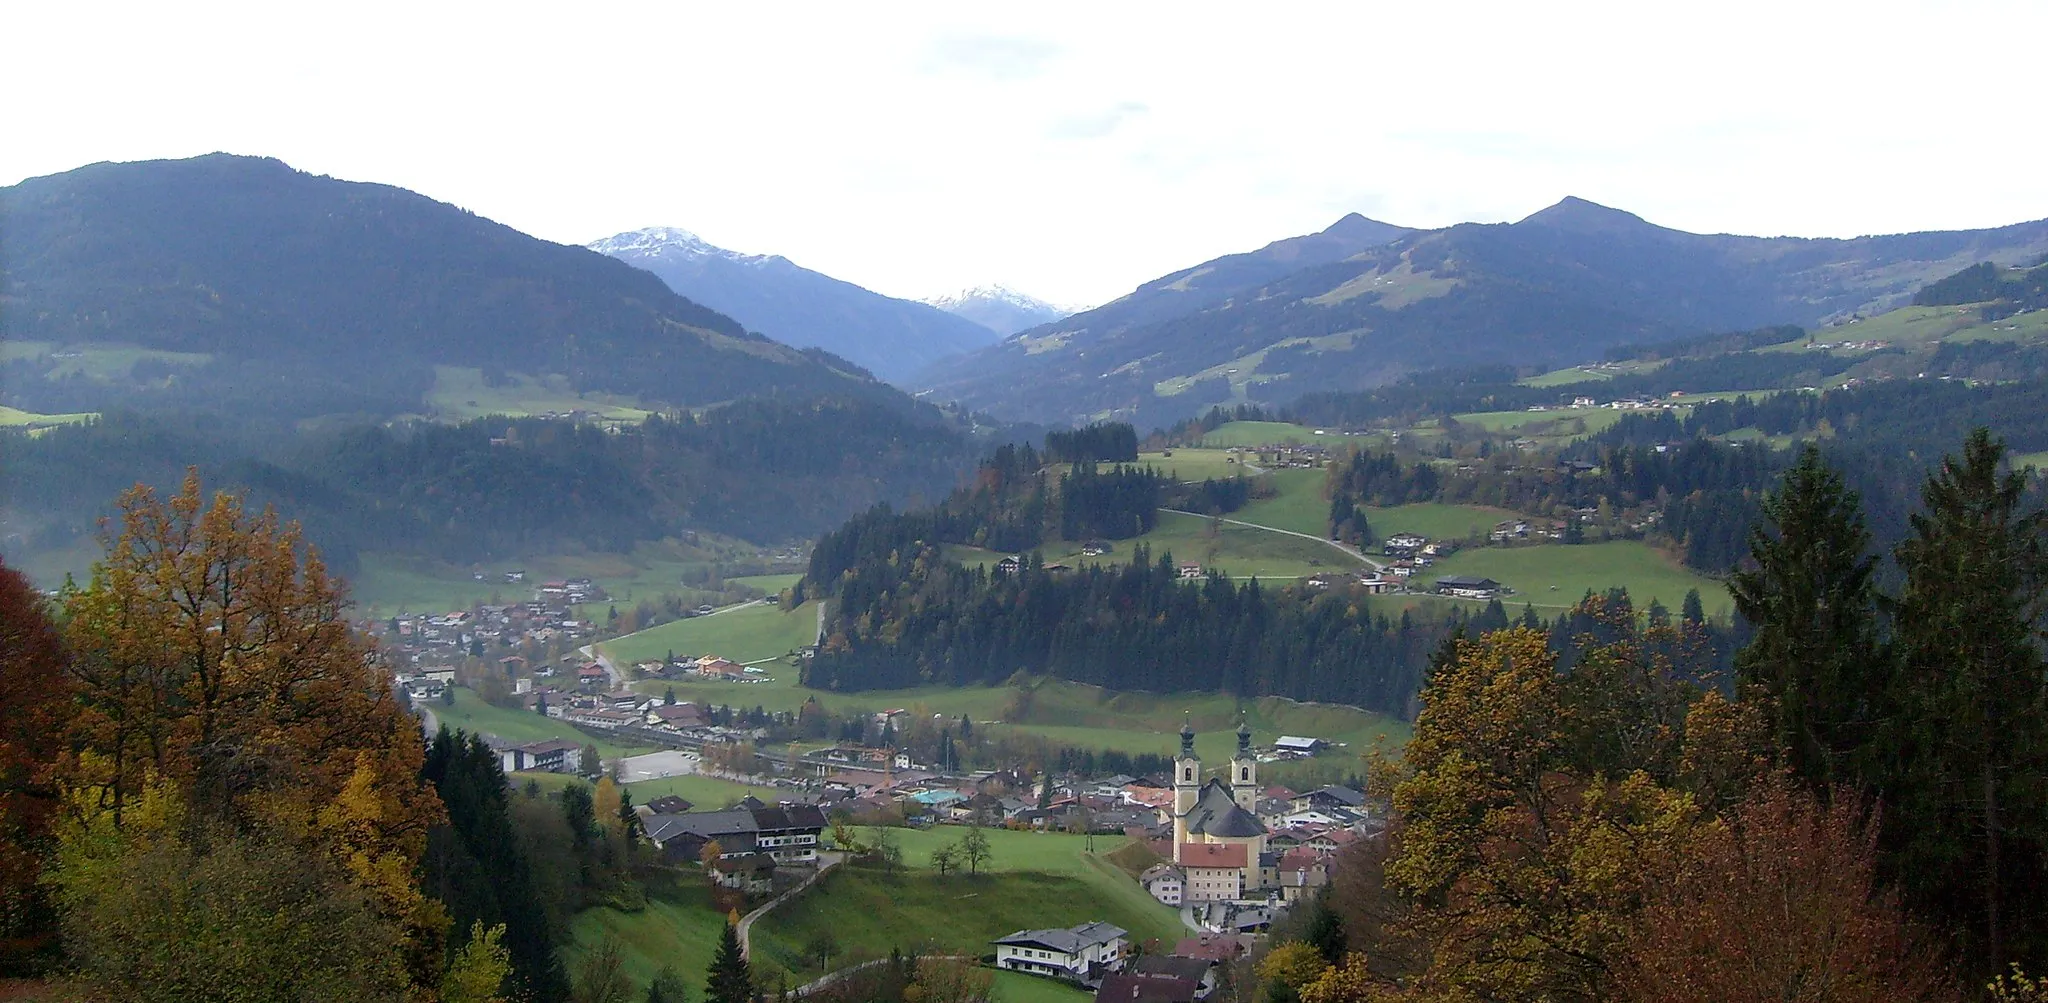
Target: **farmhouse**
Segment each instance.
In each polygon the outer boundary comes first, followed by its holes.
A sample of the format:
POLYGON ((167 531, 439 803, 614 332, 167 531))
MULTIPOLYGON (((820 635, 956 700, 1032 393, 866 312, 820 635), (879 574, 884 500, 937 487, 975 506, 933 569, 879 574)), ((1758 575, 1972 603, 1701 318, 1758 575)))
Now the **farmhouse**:
POLYGON ((1203 569, 1201 565, 1193 563, 1184 563, 1179 565, 1178 572, 1178 577, 1183 580, 1195 580, 1203 577, 1203 569))
POLYGON ((533 771, 559 773, 575 773, 581 769, 581 745, 574 741, 563 739, 548 739, 501 750, 501 767, 506 772, 533 771))
POLYGON ((692 670, 702 677, 713 679, 730 680, 741 678, 745 672, 745 667, 741 664, 719 656, 706 655, 696 660, 692 670))
POLYGON ((1485 599, 1497 598, 1508 591, 1504 585, 1490 578, 1459 575, 1437 579, 1434 590, 1439 594, 1466 598, 1485 599))
POLYGON ((734 858, 753 853, 765 853, 778 864, 808 864, 816 862, 818 841, 827 823, 821 810, 815 805, 791 804, 775 807, 762 805, 731 810, 652 815, 644 824, 645 837, 660 849, 665 859, 672 861, 697 859, 706 843, 717 842, 721 858, 734 858))
POLYGON ((1303 757, 1313 756, 1327 745, 1320 739, 1311 737, 1289 736, 1282 736, 1275 741, 1274 749, 1283 754, 1303 757))
POLYGON ((1142 872, 1138 879, 1141 886, 1156 899, 1165 905, 1178 906, 1182 903, 1184 894, 1184 876, 1180 869, 1169 863, 1159 863, 1142 872))
POLYGON ((997 967, 1092 983, 1123 967, 1127 946, 1127 931, 1113 925, 1097 921, 1066 929, 1022 930, 994 941, 997 967))

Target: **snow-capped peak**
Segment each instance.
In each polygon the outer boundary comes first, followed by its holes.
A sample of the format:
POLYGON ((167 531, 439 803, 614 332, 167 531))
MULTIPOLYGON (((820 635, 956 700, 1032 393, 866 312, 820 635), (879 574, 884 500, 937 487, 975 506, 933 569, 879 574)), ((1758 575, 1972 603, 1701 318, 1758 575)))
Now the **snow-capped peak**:
POLYGON ((1000 284, 988 284, 960 290, 956 293, 928 298, 922 302, 943 309, 950 310, 972 303, 1004 304, 1026 310, 1037 312, 1053 312, 1064 314, 1070 311, 1050 303, 1000 284))
POLYGON ((736 262, 758 264, 773 260, 775 256, 746 254, 712 245, 690 231, 674 227, 650 227, 621 233, 589 243, 588 248, 608 256, 634 258, 695 257, 722 257, 736 262))

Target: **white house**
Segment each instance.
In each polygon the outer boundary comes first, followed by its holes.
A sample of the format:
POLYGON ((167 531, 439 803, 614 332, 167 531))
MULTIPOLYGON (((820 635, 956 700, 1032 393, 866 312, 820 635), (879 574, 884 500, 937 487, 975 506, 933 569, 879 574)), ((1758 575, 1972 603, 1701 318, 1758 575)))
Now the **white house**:
POLYGON ((1139 884, 1162 904, 1178 907, 1182 902, 1184 893, 1184 876, 1178 868, 1169 863, 1159 863, 1149 868, 1139 876, 1139 884))
POLYGON ((1127 951, 1127 931, 1108 923, 1097 921, 1066 929, 1022 930, 995 941, 998 968, 1026 972, 1085 982, 1098 980, 1102 975, 1122 969, 1127 951))

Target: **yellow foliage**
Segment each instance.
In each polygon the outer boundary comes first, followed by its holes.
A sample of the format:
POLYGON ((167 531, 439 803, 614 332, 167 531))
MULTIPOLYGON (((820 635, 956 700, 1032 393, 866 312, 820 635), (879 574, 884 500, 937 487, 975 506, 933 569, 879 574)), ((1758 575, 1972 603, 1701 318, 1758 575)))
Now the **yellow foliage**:
POLYGON ((1261 979, 1271 982, 1278 982, 1292 989, 1298 990, 1320 977, 1330 966, 1314 946, 1299 941, 1290 941, 1274 947, 1256 966, 1256 972, 1261 979))
POLYGON ((1369 1003, 1392 998, 1370 975, 1365 955, 1351 952, 1340 966, 1327 966, 1315 980, 1299 987, 1299 993, 1302 1003, 1369 1003))
POLYGON ((478 920, 472 926, 468 942, 455 955, 441 983, 440 1003, 504 1003, 505 997, 500 994, 504 983, 511 970, 509 951, 500 943, 505 929, 502 923, 487 929, 478 920))

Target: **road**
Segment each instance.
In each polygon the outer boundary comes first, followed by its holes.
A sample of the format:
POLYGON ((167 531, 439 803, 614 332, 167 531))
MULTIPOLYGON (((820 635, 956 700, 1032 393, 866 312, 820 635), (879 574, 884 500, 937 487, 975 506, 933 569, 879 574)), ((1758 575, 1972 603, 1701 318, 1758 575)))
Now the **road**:
POLYGON ((801 883, 746 914, 739 922, 735 931, 743 956, 750 956, 750 930, 755 921, 786 901, 800 894, 823 877, 825 873, 843 861, 845 855, 832 851, 819 851, 819 868, 801 883))
MULTIPOLYGON (((599 665, 607 674, 611 689, 615 691, 625 688, 627 676, 613 663, 610 658, 597 649, 596 645, 585 645, 578 649, 579 653, 599 665)), ((770 601, 764 598, 728 605, 701 616, 707 617, 719 615, 763 604, 770 601)))
POLYGON ((1198 518, 1217 518, 1223 523, 1251 528, 1315 541, 1332 547, 1367 566, 1377 573, 1385 569, 1382 564, 1366 556, 1357 548, 1341 542, 1309 534, 1246 522, 1240 520, 1210 516, 1186 511, 1161 507, 1160 511, 1190 516, 1198 518))

